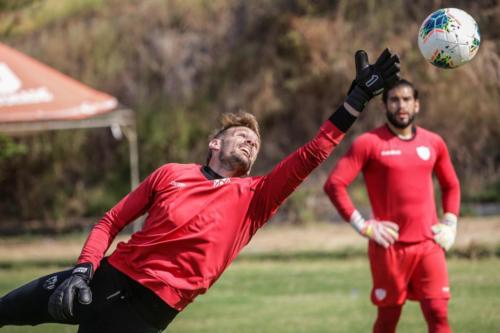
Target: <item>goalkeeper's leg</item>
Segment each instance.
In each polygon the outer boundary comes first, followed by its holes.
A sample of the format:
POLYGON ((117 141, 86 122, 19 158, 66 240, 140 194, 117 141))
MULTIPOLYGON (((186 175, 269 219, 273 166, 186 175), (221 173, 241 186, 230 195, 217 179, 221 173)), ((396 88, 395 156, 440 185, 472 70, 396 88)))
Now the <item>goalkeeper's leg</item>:
POLYGON ((420 301, 421 308, 428 325, 428 333, 452 333, 448 322, 447 309, 448 299, 427 299, 420 301))
POLYGON ((397 306, 378 307, 378 315, 373 327, 373 333, 395 333, 397 324, 399 320, 402 310, 402 305, 395 305, 397 306))
POLYGON ((116 333, 152 333, 163 332, 179 312, 171 307, 164 302, 152 291, 146 288, 111 266, 105 258, 96 272, 91 284, 93 299, 90 307, 76 303, 76 312, 80 314, 78 333, 93 333, 97 332, 116 333))
POLYGON ((57 322, 48 314, 48 299, 55 288, 71 274, 71 270, 56 273, 42 277, 31 282, 14 290, 0 298, 0 326, 11 325, 35 325, 52 322, 57 322))

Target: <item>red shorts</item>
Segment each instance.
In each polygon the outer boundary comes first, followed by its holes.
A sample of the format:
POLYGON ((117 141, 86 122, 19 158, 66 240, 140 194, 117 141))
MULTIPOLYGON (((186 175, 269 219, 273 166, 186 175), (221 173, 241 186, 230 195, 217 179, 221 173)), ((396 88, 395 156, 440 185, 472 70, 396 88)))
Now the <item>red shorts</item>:
POLYGON ((450 299, 450 291, 444 250, 432 240, 429 240, 417 243, 398 243, 386 249, 370 240, 368 250, 372 275, 373 284, 371 299, 376 306, 392 306, 405 304, 406 299, 414 300, 433 299, 450 299))

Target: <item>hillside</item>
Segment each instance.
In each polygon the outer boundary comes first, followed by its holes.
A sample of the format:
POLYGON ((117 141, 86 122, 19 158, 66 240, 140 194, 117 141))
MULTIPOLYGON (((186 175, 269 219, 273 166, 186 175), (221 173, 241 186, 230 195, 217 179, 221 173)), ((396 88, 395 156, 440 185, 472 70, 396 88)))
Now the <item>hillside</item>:
MULTIPOLYGON (((373 59, 386 45, 401 55, 403 76, 415 82, 421 91, 423 109, 418 124, 440 133, 447 142, 461 180, 465 202, 500 202, 500 112, 500 5, 491 1, 406 1, 372 0, 368 1, 242 0, 107 0, 57 1, 53 0, 2 1, 0 17, 0 33, 3 41, 85 83, 117 96, 122 103, 136 111, 139 125, 141 170, 143 177, 161 164, 168 162, 204 162, 208 136, 220 113, 241 108, 256 114, 261 123, 264 143, 254 173, 263 173, 313 135, 320 125, 343 99, 353 75, 353 53, 358 49, 366 49, 373 59), (459 7, 469 12, 479 23, 483 40, 476 60, 460 69, 444 71, 430 66, 419 54, 416 39, 420 23, 432 10, 448 6, 459 7)), ((61 229, 73 218, 99 216, 128 190, 128 164, 125 145, 114 140, 109 131, 91 130, 41 134, 14 138, 0 136, 0 219, 29 221, 61 229)), ((334 214, 320 190, 328 171, 353 138, 384 120, 380 102, 372 102, 343 144, 282 210, 282 220, 303 221, 334 214)), ((354 195, 359 202, 367 202, 363 192, 355 188, 354 195)))

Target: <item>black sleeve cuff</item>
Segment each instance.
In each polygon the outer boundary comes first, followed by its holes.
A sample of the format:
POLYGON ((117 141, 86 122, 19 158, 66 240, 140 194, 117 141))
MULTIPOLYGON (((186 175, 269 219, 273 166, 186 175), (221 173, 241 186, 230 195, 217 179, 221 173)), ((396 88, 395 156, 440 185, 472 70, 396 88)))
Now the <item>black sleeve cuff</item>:
POLYGON ((329 119, 337 128, 343 132, 347 132, 347 131, 352 125, 357 118, 350 114, 345 108, 343 104, 342 105, 338 107, 336 111, 329 117, 329 119))
POLYGON ((92 263, 81 263, 76 265, 73 269, 72 274, 75 275, 79 275, 86 279, 87 283, 88 282, 92 279, 93 275, 93 267, 92 263))

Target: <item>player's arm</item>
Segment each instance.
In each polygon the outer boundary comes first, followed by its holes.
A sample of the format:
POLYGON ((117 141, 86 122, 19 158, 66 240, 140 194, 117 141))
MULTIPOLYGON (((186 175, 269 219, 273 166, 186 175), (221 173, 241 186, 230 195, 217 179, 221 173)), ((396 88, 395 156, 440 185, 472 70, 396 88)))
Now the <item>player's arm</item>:
POLYGON ((169 165, 167 164, 156 170, 151 174, 134 190, 127 195, 105 214, 103 218, 93 227, 84 245, 80 255, 77 261, 79 263, 91 263, 95 272, 104 255, 118 233, 126 226, 144 214, 150 207, 154 199, 156 188, 162 179, 168 177, 169 165))
POLYGON ((352 227, 360 234, 365 237, 374 241, 382 246, 387 247, 395 243, 398 238, 398 225, 389 221, 379 221, 372 219, 365 219, 355 207, 348 192, 348 188, 367 163, 370 156, 370 152, 369 137, 364 136, 357 139, 350 148, 346 155, 343 156, 332 170, 324 185, 324 190, 331 201, 345 221, 349 222, 352 227))
POLYGON ((315 138, 290 155, 276 166, 271 172, 260 180, 256 189, 259 193, 252 209, 259 215, 258 220, 262 223, 272 215, 279 206, 318 165, 327 158, 333 149, 338 145, 371 98, 381 93, 385 87, 393 85, 399 78, 399 60, 398 56, 385 49, 374 64, 369 64, 366 52, 358 51, 355 56, 356 76, 345 100, 322 126, 315 138))
POLYGON ((73 304, 76 298, 82 304, 90 304, 92 300, 92 295, 89 284, 93 274, 104 254, 120 230, 140 216, 145 213, 152 200, 155 186, 165 173, 165 166, 157 170, 142 182, 135 190, 131 192, 109 211, 104 216, 93 228, 86 241, 76 265, 70 277, 61 283, 54 291, 49 299, 48 310, 52 317, 58 321, 67 322, 73 321, 73 304))
POLYGON ((444 141, 439 141, 437 150, 438 154, 436 163, 434 170, 440 186, 442 197, 443 217, 440 222, 432 227, 435 241, 445 250, 447 251, 451 248, 455 241, 456 236, 458 219, 460 208, 460 184, 444 141))

